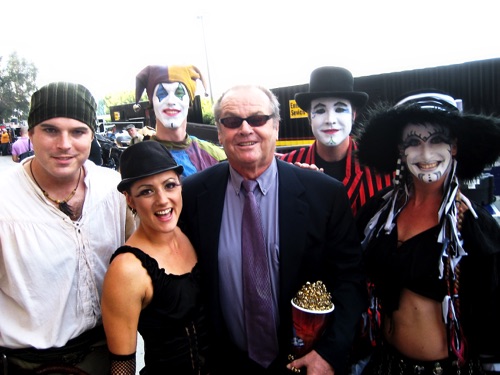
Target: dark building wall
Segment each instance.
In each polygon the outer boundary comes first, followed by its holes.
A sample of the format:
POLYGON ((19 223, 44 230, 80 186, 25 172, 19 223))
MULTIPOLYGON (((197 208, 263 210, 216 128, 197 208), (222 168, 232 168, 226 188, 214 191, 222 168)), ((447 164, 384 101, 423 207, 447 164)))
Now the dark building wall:
MULTIPOLYGON (((367 92, 370 98, 365 109, 358 113, 357 123, 362 122, 367 109, 381 102, 395 104, 400 97, 411 91, 426 89, 437 89, 445 92, 457 99, 462 99, 464 111, 492 115, 500 115, 500 58, 496 58, 451 65, 389 73, 358 77, 354 77, 354 90, 367 92)), ((307 118, 292 118, 290 113, 294 110, 289 104, 296 93, 308 91, 308 83, 271 89, 279 100, 281 107, 280 141, 290 140, 313 139, 307 118)))
POLYGON ((368 104, 370 106, 381 101, 387 101, 392 104, 396 103, 398 98, 410 91, 432 88, 442 90, 457 99, 463 99, 463 111, 478 113, 500 115, 500 58, 444 66, 360 77, 355 77, 355 90, 367 92, 370 97, 368 104))
POLYGON ((306 141, 308 140, 312 142, 314 139, 307 117, 298 117, 294 115, 294 111, 300 111, 300 108, 290 108, 290 100, 293 100, 296 93, 308 91, 308 84, 303 84, 301 85, 289 86, 272 89, 271 90, 276 96, 280 104, 280 111, 281 121, 280 125, 279 138, 278 142, 287 141, 306 141))

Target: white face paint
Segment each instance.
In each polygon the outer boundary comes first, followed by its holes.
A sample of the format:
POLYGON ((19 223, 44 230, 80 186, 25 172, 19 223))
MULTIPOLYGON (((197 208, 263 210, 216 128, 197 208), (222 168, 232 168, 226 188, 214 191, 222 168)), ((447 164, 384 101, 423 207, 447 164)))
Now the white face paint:
POLYGON ((404 153, 404 160, 410 173, 420 180, 426 183, 431 183, 439 180, 446 175, 449 170, 451 165, 452 157, 455 153, 455 149, 448 130, 439 126, 435 126, 430 124, 408 124, 403 131, 402 146, 404 153))
POLYGON ((345 140, 351 132, 353 120, 353 112, 351 104, 349 100, 341 98, 330 97, 324 98, 313 99, 311 103, 310 118, 312 131, 317 141, 328 147, 333 147, 337 146, 345 140))
POLYGON ((155 115, 165 128, 179 128, 187 118, 190 100, 187 88, 181 82, 174 82, 172 83, 161 83, 156 86, 153 96, 153 106, 155 115))

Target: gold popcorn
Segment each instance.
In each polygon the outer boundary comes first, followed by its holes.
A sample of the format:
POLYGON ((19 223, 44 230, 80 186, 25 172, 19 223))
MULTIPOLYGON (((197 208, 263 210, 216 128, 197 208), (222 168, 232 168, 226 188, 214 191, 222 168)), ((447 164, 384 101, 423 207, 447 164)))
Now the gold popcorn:
POLYGON ((322 281, 318 281, 313 283, 308 282, 299 290, 297 294, 293 299, 293 303, 299 307, 309 310, 318 311, 324 311, 329 310, 333 308, 333 304, 331 300, 331 294, 327 290, 325 286, 322 281))

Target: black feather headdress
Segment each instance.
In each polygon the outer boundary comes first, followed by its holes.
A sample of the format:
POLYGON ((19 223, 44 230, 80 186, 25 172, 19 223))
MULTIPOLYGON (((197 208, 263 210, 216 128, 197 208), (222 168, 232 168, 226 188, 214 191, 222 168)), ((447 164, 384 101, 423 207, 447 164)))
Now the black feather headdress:
MULTIPOLYGON (((500 158, 500 119, 490 116, 461 113, 458 109, 451 110, 449 105, 443 106, 439 104, 429 106, 429 100, 419 101, 404 101, 393 107, 381 105, 369 111, 366 122, 360 129, 357 137, 358 147, 357 156, 361 164, 371 167, 382 173, 390 173, 395 171, 400 154, 399 145, 401 141, 403 128, 408 124, 431 124, 445 127, 449 129, 451 136, 457 141, 457 166, 456 175, 460 180, 469 181, 479 176, 485 168, 494 164, 500 158)), ((427 99, 433 95, 428 93, 427 99)))

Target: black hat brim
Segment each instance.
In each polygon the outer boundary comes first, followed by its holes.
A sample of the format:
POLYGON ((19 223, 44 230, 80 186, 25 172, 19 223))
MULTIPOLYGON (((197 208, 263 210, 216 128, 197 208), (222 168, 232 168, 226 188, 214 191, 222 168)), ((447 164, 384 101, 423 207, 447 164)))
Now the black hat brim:
POLYGON ((150 173, 145 174, 131 178, 125 179, 120 182, 117 186, 117 190, 120 192, 126 191, 133 183, 143 178, 148 177, 165 172, 171 170, 175 172, 179 175, 181 175, 183 171, 183 165, 179 165, 175 167, 166 168, 157 170, 150 173))

